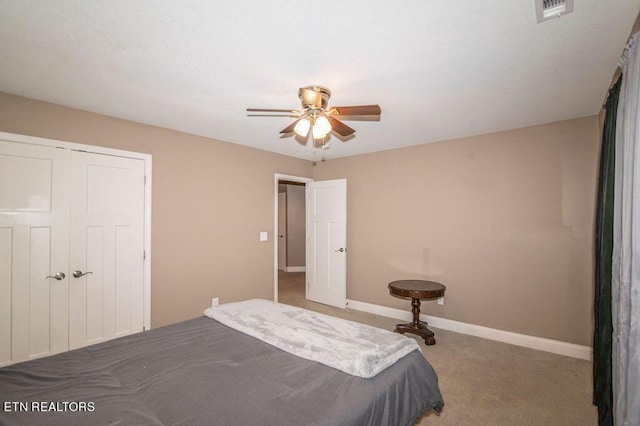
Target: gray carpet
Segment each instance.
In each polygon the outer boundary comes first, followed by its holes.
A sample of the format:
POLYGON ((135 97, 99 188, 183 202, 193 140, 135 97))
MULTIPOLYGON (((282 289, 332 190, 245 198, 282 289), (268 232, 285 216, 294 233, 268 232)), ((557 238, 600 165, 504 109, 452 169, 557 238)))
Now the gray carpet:
MULTIPOLYGON (((591 362, 433 328, 436 336, 437 345, 425 346, 423 339, 418 339, 424 355, 434 367, 439 377, 439 382, 446 406, 441 414, 428 413, 416 425, 563 425, 597 425, 597 409, 592 404, 591 362)), ((279 272, 279 301, 312 310, 392 330, 398 320, 349 309, 344 310, 308 301, 304 297, 304 273, 287 273, 279 272)))

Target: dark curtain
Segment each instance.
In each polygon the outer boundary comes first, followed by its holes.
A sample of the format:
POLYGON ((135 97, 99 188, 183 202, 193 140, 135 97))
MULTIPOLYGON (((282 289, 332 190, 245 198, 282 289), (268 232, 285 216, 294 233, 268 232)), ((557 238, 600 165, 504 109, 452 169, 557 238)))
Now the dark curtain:
POLYGON ((599 425, 613 425, 612 357, 612 336, 613 332, 612 315, 612 268, 615 161, 615 141, 617 109, 621 83, 621 76, 610 90, 606 105, 606 111, 601 149, 596 215, 595 244, 595 302, 594 306, 595 324, 593 347, 593 379, 594 391, 593 402, 598 407, 599 425))

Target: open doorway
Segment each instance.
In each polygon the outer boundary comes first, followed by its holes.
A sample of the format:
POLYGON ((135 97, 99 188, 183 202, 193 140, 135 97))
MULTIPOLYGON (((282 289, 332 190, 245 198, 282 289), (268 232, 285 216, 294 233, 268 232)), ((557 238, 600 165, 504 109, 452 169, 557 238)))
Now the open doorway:
POLYGON ((314 179, 287 175, 276 174, 274 185, 274 208, 275 212, 274 231, 274 301, 288 304, 299 305, 305 302, 306 244, 306 193, 305 188, 306 184, 314 179))

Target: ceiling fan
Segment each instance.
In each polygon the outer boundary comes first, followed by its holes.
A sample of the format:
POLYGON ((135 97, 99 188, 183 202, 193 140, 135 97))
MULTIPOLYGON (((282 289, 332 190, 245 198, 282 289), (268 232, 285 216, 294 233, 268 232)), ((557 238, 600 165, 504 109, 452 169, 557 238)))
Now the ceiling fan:
POLYGON ((346 106, 338 107, 327 107, 331 92, 327 87, 313 85, 300 88, 298 93, 302 106, 302 110, 292 109, 281 109, 247 108, 247 112, 263 112, 286 113, 299 117, 299 118, 279 132, 283 134, 295 133, 300 136, 306 138, 310 129, 314 140, 325 138, 330 132, 334 131, 342 137, 353 135, 356 131, 342 122, 337 118, 347 119, 357 116, 378 116, 382 113, 379 105, 346 106))

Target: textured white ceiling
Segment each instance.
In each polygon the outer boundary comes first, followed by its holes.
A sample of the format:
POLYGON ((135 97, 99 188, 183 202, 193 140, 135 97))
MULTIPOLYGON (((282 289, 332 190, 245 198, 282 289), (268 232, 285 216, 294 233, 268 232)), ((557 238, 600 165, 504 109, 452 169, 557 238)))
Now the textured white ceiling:
POLYGON ((209 0, 102 0, 53 1, 0 0, 0 91, 312 160, 328 159, 593 115, 598 113, 640 7, 640 0, 575 0, 574 13, 537 25, 533 0, 445 1, 419 0, 356 0, 352 1, 256 0, 213 1, 209 0), (286 117, 249 117, 245 108, 300 108, 297 88, 313 84, 328 86, 333 92, 330 105, 380 104, 382 111, 381 121, 346 121, 357 133, 348 143, 331 136, 331 149, 314 154, 310 142, 305 146, 293 137, 281 137, 278 132, 294 120, 286 117))

